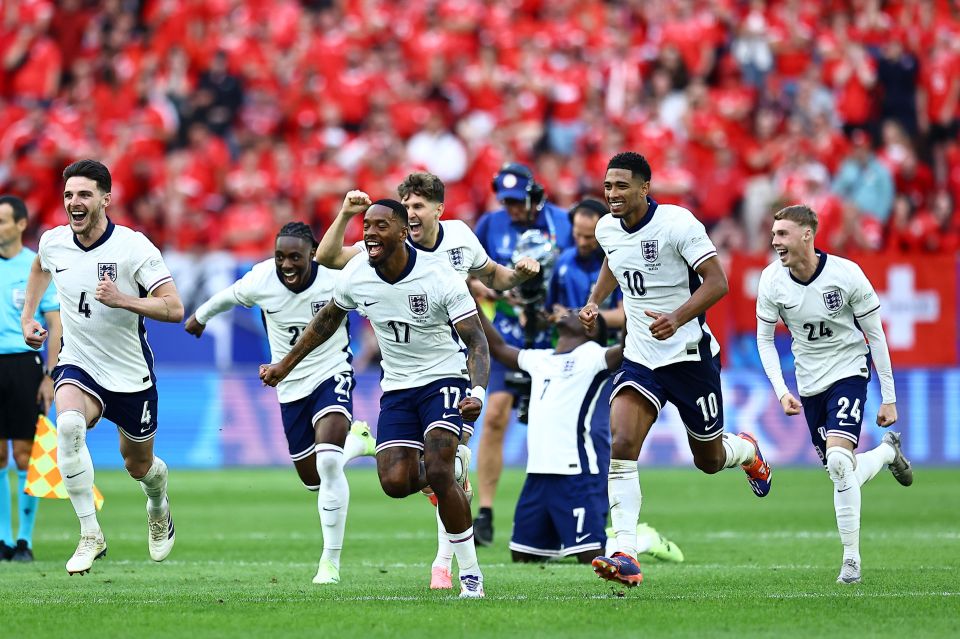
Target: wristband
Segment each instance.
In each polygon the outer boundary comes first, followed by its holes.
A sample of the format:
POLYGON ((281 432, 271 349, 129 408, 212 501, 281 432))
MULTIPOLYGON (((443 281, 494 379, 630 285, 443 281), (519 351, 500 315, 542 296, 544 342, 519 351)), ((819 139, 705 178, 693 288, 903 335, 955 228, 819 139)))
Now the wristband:
POLYGON ((486 393, 483 387, 478 385, 474 387, 470 390, 470 397, 478 398, 481 402, 481 404, 485 404, 485 395, 486 393))

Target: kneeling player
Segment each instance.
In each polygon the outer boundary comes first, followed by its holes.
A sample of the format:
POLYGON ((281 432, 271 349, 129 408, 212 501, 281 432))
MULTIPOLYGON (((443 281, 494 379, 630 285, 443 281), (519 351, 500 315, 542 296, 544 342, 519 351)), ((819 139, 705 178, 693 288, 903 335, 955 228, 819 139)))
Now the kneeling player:
MULTIPOLYGON (((353 375, 350 362, 349 337, 344 320, 338 327, 333 338, 303 361, 278 388, 282 419, 291 457, 302 481, 309 490, 318 492, 318 509, 322 526, 324 547, 314 584, 338 583, 340 560, 349 496, 349 487, 343 469, 346 462, 365 454, 372 455, 374 443, 367 427, 358 422, 351 431, 353 375)), ((285 225, 277 235, 275 258, 258 263, 242 278, 207 301, 186 322, 186 331, 199 337, 211 318, 239 304, 248 307, 256 305, 262 309, 273 361, 278 361, 287 354, 313 316, 331 299, 336 274, 312 262, 316 242, 308 226, 294 221, 285 225)))
POLYGON ((886 464, 898 482, 907 487, 913 482, 912 468, 901 452, 899 432, 886 432, 879 447, 854 456, 860 433, 872 358, 880 380, 882 402, 875 422, 885 428, 898 420, 891 362, 879 313, 880 301, 860 267, 853 262, 815 250, 814 241, 818 223, 816 214, 807 206, 790 206, 775 213, 772 244, 780 258, 762 271, 757 298, 757 341, 763 365, 786 415, 805 414, 812 441, 833 482, 836 517, 843 548, 843 560, 837 583, 851 584, 861 581, 859 542, 861 487, 886 464), (784 381, 774 342, 774 328, 780 318, 791 332, 797 379, 802 405, 789 391, 784 381))

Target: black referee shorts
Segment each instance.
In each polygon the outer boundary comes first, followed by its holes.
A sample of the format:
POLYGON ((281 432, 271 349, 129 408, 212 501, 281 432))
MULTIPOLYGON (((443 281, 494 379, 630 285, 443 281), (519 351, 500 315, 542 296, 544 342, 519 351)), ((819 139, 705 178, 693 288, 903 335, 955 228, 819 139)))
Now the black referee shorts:
POLYGON ((7 439, 33 440, 36 429, 36 423, 40 413, 40 409, 37 399, 38 388, 43 378, 43 368, 40 354, 33 352, 24 352, 11 354, 0 354, 0 440, 7 439))

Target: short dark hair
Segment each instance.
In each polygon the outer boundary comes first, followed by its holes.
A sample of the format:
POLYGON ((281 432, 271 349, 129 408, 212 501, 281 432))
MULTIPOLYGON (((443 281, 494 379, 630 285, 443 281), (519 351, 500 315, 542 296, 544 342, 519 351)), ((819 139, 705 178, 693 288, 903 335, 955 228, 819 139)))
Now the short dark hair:
POLYGON ((603 203, 596 199, 588 198, 576 203, 569 211, 568 216, 572 226, 575 215, 581 212, 599 218, 609 213, 609 211, 603 203))
POLYGON ((13 195, 2 195, 0 198, 0 205, 7 204, 12 208, 13 221, 17 222, 28 218, 28 211, 26 205, 22 199, 13 195))
POLYGON ((315 237, 310 226, 302 222, 294 221, 286 224, 281 228, 277 235, 277 240, 281 237, 293 237, 305 240, 314 248, 318 247, 318 242, 315 237))
POLYGON ((112 179, 109 171, 106 166, 98 161, 91 159, 84 159, 75 162, 66 167, 63 172, 63 177, 64 181, 76 176, 83 177, 93 180, 97 185, 101 192, 110 194, 112 186, 112 179))
POLYGON ((815 212, 809 207, 805 205, 792 205, 779 210, 774 215, 774 220, 787 220, 792 221, 801 226, 806 226, 810 228, 815 235, 818 227, 818 218, 815 212))
POLYGON ((402 223, 403 227, 408 225, 408 216, 405 207, 399 201, 387 198, 383 198, 373 202, 371 206, 375 205, 379 205, 392 209, 394 216, 402 223))
POLYGON ((401 201, 407 198, 412 194, 417 195, 431 202, 440 203, 444 203, 445 188, 444 183, 434 174, 427 172, 415 172, 408 175, 397 188, 401 201))
POLYGON ((630 170, 633 177, 640 176, 646 182, 650 182, 652 175, 651 167, 645 157, 635 152, 622 152, 613 156, 608 163, 607 170, 614 169, 625 169, 630 170))

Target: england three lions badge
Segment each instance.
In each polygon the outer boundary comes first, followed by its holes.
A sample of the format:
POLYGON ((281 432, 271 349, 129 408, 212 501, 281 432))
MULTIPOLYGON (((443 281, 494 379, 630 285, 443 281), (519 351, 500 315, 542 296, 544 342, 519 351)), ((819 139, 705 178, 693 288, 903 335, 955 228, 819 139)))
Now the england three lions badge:
POLYGON ((116 282, 117 278, 117 263, 98 263, 98 280, 102 281, 105 276, 110 278, 112 281, 116 282))
POLYGON ((408 295, 408 297, 410 310, 417 316, 423 316, 427 314, 428 310, 428 302, 426 294, 408 295))
POLYGON ((823 300, 828 311, 833 312, 839 311, 842 307, 844 302, 842 292, 838 289, 833 289, 823 293, 823 300))

